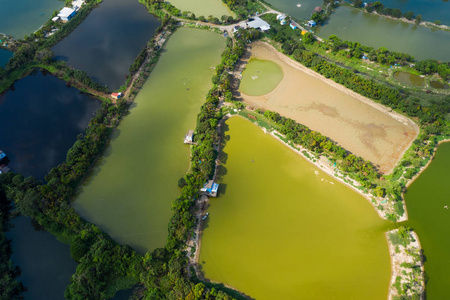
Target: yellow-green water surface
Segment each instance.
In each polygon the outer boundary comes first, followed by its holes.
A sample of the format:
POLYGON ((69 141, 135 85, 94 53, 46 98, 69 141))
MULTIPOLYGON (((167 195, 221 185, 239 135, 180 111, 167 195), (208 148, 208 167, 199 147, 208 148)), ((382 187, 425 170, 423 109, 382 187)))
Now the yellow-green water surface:
POLYGON ((200 262, 207 278, 233 286, 253 298, 260 299, 386 299, 390 281, 390 259, 384 233, 392 224, 379 218, 369 202, 358 194, 320 171, 292 151, 248 121, 236 116, 227 121, 226 144, 223 150, 219 197, 212 199, 202 238, 200 262))
POLYGON ((417 75, 409 73, 410 72, 399 71, 401 72, 395 72, 393 75, 394 78, 400 82, 415 86, 420 87, 424 86, 425 82, 424 78, 421 77, 417 75))
POLYGON ((264 95, 270 92, 275 89, 283 78, 283 72, 280 66, 276 63, 272 61, 260 59, 252 58, 248 63, 244 70, 242 74, 242 80, 240 84, 239 90, 245 94, 253 96, 257 96, 264 95))
POLYGON ((197 114, 211 85, 212 67, 218 64, 226 41, 219 35, 203 30, 180 28, 170 39, 158 63, 135 100, 134 106, 115 132, 111 142, 105 154, 96 166, 91 177, 83 185, 79 196, 73 204, 76 210, 86 219, 98 225, 120 243, 127 244, 141 252, 164 246, 167 238, 167 228, 171 213, 171 201, 177 197, 180 192, 177 186, 178 179, 184 175, 189 166, 189 147, 183 144, 184 134, 190 129, 194 129, 197 114))
POLYGON ((166 2, 168 2, 176 7, 182 11, 189 11, 195 14, 197 17, 202 16, 208 18, 208 16, 212 15, 219 18, 224 15, 231 16, 235 16, 231 11, 227 6, 227 5, 220 0, 170 0, 166 2))
POLYGON ((450 175, 450 142, 439 145, 436 155, 431 163, 427 168, 413 183, 408 189, 405 195, 405 201, 407 206, 409 219, 406 224, 415 230, 419 237, 425 258, 424 266, 428 279, 426 283, 426 299, 431 300, 449 299, 450 291, 450 209, 448 209, 450 202, 448 187, 450 175))

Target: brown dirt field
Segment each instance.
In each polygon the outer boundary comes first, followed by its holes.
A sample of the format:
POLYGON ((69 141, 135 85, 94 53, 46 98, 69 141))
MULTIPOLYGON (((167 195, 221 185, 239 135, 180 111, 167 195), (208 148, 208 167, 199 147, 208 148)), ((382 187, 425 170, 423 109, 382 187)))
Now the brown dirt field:
POLYGON ((284 73, 284 78, 274 90, 264 96, 251 96, 238 92, 245 103, 252 106, 279 112, 283 116, 291 118, 328 137, 352 153, 372 162, 379 167, 380 172, 387 174, 391 172, 418 134, 420 129, 413 121, 379 104, 348 89, 292 60, 279 52, 269 44, 261 42, 253 43, 250 50, 252 57, 274 61, 281 66, 284 73))

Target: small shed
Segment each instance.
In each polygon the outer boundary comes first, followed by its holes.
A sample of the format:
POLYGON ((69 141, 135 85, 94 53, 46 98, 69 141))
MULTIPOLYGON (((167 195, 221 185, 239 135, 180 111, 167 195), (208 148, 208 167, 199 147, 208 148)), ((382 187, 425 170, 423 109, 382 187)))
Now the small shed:
POLYGON ((53 22, 57 22, 59 19, 59 17, 57 16, 53 17, 52 20, 53 22))
POLYGON ((59 13, 57 16, 61 18, 62 21, 68 21, 76 15, 76 11, 72 8, 64 7, 59 13))
POLYGON ((322 8, 320 7, 315 7, 314 11, 313 9, 313 14, 316 13, 320 13, 322 10, 322 8))
POLYGON ((304 35, 308 32, 306 30, 302 30, 301 34, 304 35))
POLYGON ((313 20, 309 20, 311 21, 307 21, 309 22, 307 23, 309 27, 313 27, 316 26, 316 22, 313 20))
POLYGON ((290 23, 290 27, 295 30, 296 28, 297 30, 297 28, 296 24, 292 23, 290 23))
POLYGON ((285 25, 287 23, 286 20, 282 19, 284 20, 280 20, 280 25, 285 25))
POLYGON ((281 20, 280 21, 285 19, 286 16, 283 14, 278 14, 277 16, 277 20, 281 20))
POLYGON ((111 94, 112 98, 117 99, 121 98, 123 95, 120 91, 119 93, 113 93, 111 94))
POLYGON ((204 186, 200 191, 208 196, 216 197, 218 192, 219 184, 215 183, 214 182, 213 180, 209 180, 204 186))
POLYGON ((185 135, 184 142, 186 144, 192 144, 193 142, 194 131, 193 130, 189 130, 187 134, 185 135))

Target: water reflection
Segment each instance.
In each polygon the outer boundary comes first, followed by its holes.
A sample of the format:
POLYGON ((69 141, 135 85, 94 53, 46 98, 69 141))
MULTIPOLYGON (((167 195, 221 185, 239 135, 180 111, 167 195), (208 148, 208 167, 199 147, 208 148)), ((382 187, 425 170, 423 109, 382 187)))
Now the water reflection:
POLYGON ((100 102, 94 100, 74 88, 67 87, 63 81, 55 77, 36 71, 29 76, 15 83, 13 88, 0 96, 0 149, 6 152, 11 161, 10 168, 26 176, 32 175, 40 180, 52 168, 65 160, 67 151, 74 143, 77 135, 85 129, 93 115, 100 106, 100 102))
POLYGON ((106 85, 111 89, 116 89, 125 83, 124 75, 128 74, 128 69, 140 51, 152 37, 156 28, 161 24, 157 19, 148 13, 147 8, 136 0, 106 0, 97 8, 93 10, 87 18, 72 33, 53 48, 56 58, 66 61, 69 65, 87 72, 94 80, 106 85))

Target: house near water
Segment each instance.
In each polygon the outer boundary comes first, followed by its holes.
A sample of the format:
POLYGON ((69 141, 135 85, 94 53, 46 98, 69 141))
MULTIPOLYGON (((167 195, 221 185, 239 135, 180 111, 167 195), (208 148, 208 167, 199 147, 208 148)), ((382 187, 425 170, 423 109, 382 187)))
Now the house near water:
POLYGON ((204 186, 200 191, 203 195, 205 195, 213 197, 217 197, 218 187, 219 189, 219 184, 215 183, 214 182, 213 180, 209 180, 204 186))
POLYGON ((322 12, 322 8, 320 7, 315 7, 315 9, 314 9, 312 14, 317 13, 321 13, 322 12))
POLYGON ((118 99, 122 97, 124 95, 120 92, 118 93, 112 93, 111 96, 113 99, 118 99))
POLYGON ((68 21, 76 15, 76 11, 72 8, 64 7, 58 14, 57 16, 63 21, 66 22, 68 21))
POLYGON ((264 31, 268 31, 270 29, 270 25, 266 22, 260 18, 259 17, 255 17, 253 20, 248 22, 247 25, 249 27, 256 29, 258 29, 264 32, 264 31))
POLYGON ((312 27, 316 26, 316 22, 313 20, 309 20, 311 21, 308 21, 307 25, 310 27, 312 27))

